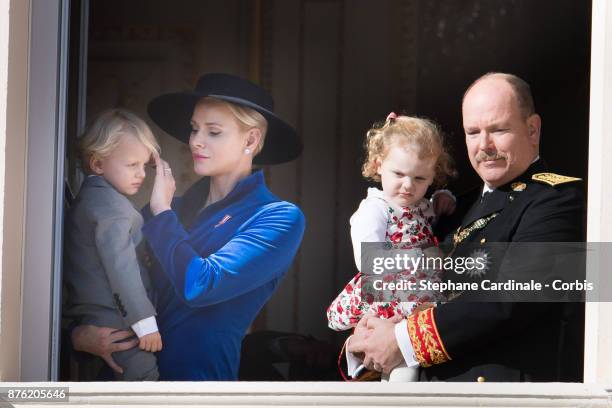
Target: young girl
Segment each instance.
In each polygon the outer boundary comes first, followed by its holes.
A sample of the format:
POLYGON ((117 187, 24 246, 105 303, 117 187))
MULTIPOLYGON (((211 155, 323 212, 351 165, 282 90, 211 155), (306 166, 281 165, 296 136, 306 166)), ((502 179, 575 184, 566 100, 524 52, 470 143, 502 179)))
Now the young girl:
POLYGON ((96 120, 82 139, 80 147, 82 166, 87 176, 68 214, 65 232, 65 251, 66 267, 64 273, 68 303, 64 314, 82 323, 121 329, 132 329, 139 338, 139 348, 112 354, 124 371, 117 378, 123 380, 157 380, 159 376, 154 352, 161 350, 162 344, 155 317, 155 309, 150 299, 150 284, 147 272, 138 260, 141 247, 143 218, 126 197, 137 193, 145 178, 145 165, 151 160, 151 155, 159 153, 159 147, 151 131, 145 122, 132 113, 121 109, 114 109, 105 112, 96 120))
MULTIPOLYGON (((452 172, 450 157, 444 148, 441 132, 435 124, 428 120, 391 113, 383 125, 368 130, 366 144, 367 158, 363 166, 363 175, 382 184, 382 190, 369 187, 367 196, 350 219, 352 244, 357 268, 360 272, 348 284, 327 309, 329 327, 338 331, 347 330, 355 326, 364 315, 371 314, 384 318, 409 315, 417 304, 441 300, 439 294, 427 292, 416 292, 406 299, 385 293, 385 302, 377 301, 369 293, 363 300, 361 292, 361 242, 391 242, 394 248, 406 249, 436 247, 436 241, 432 231, 431 224, 435 217, 433 206, 424 196, 431 185, 441 186, 452 172)), ((389 377, 382 377, 391 381, 413 381, 417 371, 404 367, 394 369, 389 377)), ((413 275, 407 274, 410 280, 423 279, 434 282, 441 280, 440 272, 433 270, 420 269, 413 275)), ((449 202, 448 191, 440 190, 433 194, 441 201, 444 213, 452 211, 453 203, 449 202)))

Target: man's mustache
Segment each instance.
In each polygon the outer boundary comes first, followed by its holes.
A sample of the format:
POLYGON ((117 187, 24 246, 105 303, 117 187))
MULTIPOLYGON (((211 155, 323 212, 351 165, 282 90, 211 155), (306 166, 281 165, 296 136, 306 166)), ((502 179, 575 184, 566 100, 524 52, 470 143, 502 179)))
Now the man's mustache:
POLYGON ((498 153, 498 152, 491 154, 489 154, 483 151, 479 151, 475 157, 476 162, 479 163, 483 161, 492 161, 501 159, 505 159, 508 157, 503 153, 498 153))

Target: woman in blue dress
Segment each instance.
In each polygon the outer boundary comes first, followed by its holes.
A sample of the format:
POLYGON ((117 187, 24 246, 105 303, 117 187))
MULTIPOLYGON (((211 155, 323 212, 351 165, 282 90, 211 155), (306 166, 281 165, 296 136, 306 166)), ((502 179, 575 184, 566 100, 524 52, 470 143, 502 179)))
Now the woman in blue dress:
MULTIPOLYGON (((248 328, 270 297, 289 268, 301 242, 305 225, 304 217, 299 208, 274 196, 266 187, 262 171, 252 172, 252 164, 277 164, 295 159, 301 152, 302 144, 294 129, 274 114, 272 98, 265 90, 243 79, 228 74, 209 74, 201 77, 194 91, 160 95, 148 105, 149 116, 165 131, 190 146, 194 163, 194 172, 203 177, 180 198, 173 198, 175 187, 169 164, 157 157, 156 178, 149 207, 146 211, 143 232, 154 259, 151 274, 158 296, 156 305, 163 348, 158 354, 160 380, 237 380, 241 343, 248 328)), ((81 343, 74 348, 99 354, 112 348, 107 332, 104 338, 98 330, 85 339, 96 347, 81 343)))

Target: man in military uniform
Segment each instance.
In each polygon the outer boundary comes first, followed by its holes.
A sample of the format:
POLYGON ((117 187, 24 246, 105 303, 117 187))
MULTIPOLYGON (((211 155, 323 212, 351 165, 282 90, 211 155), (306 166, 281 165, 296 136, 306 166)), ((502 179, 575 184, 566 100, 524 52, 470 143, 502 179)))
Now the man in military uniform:
MULTIPOLYGON (((582 351, 577 335, 582 337, 580 306, 558 303, 466 303, 452 300, 444 304, 418 311, 399 323, 369 317, 362 320, 348 344, 348 350, 355 353, 365 353, 365 367, 387 372, 404 361, 410 366, 422 366, 420 380, 429 381, 581 381, 582 351)), ((584 203, 579 179, 550 173, 539 155, 541 119, 536 113, 528 84, 513 74, 490 73, 476 80, 465 93, 462 110, 467 149, 471 164, 484 184, 458 199, 452 236, 456 254, 464 247, 497 242, 574 242, 583 240, 584 203)))

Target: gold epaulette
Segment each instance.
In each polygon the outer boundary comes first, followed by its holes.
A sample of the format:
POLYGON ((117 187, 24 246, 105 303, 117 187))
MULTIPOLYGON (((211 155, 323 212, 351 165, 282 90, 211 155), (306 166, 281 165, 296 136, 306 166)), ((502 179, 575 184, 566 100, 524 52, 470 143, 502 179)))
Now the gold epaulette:
POLYGON ((532 180, 550 185, 550 186, 554 186, 565 183, 578 181, 583 180, 580 178, 565 176, 553 173, 538 173, 532 175, 532 180))

